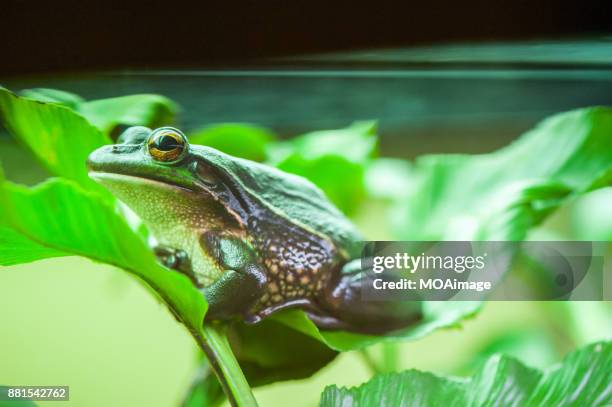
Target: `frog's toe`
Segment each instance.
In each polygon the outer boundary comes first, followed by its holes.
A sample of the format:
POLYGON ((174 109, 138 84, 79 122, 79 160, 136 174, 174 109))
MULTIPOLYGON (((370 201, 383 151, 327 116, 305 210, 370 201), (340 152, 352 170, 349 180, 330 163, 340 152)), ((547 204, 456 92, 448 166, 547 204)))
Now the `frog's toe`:
POLYGON ((154 246, 154 252, 159 262, 166 267, 179 272, 187 276, 195 283, 196 283, 193 273, 189 257, 185 251, 164 246, 154 246))

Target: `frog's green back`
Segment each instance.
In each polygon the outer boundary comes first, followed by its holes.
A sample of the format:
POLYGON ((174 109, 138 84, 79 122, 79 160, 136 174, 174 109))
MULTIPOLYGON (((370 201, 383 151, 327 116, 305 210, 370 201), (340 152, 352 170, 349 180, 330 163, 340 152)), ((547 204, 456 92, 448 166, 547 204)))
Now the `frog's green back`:
POLYGON ((351 256, 359 255, 359 244, 363 238, 352 223, 333 205, 319 188, 305 178, 284 172, 269 166, 251 161, 230 156, 212 148, 201 146, 192 146, 197 153, 201 154, 218 168, 222 168, 235 177, 252 196, 257 197, 273 209, 319 233, 330 237, 338 244, 340 249, 346 250, 351 256))

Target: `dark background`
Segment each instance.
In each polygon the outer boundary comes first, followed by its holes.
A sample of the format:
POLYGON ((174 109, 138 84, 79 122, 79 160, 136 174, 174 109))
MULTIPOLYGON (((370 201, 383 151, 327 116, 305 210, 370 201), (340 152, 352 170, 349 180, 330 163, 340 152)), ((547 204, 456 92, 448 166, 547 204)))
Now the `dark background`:
POLYGON ((126 2, 51 2, 3 1, 0 6, 0 44, 1 52, 0 75, 7 76, 45 72, 95 70, 110 68, 193 67, 252 64, 265 58, 309 53, 381 47, 398 47, 459 41, 546 38, 552 39, 594 34, 609 31, 610 18, 603 2, 567 4, 549 1, 527 1, 449 2, 429 1, 388 3, 376 1, 366 3, 350 2, 317 3, 309 2, 260 0, 237 2, 201 2, 197 8, 189 9, 177 2, 152 2, 131 6, 126 2))

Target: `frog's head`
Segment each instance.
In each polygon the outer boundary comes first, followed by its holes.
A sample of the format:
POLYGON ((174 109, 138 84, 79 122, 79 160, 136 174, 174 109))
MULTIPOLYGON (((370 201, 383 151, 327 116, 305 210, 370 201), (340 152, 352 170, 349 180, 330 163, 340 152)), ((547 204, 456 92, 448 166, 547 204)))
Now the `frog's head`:
MULTIPOLYGON (((116 179, 121 179, 128 183, 133 184, 137 180, 128 180, 129 177, 146 179, 166 184, 175 188, 180 188, 192 190, 202 186, 197 183, 199 179, 198 173, 202 175, 201 171, 194 171, 198 163, 194 158, 187 139, 179 130, 169 127, 164 127, 154 130, 139 126, 127 129, 117 140, 117 144, 104 146, 94 151, 88 158, 88 165, 91 177, 115 192, 113 186, 108 182, 110 178, 114 184, 116 179)), ((207 182, 205 176, 202 181, 207 182)))
POLYGON ((221 153, 215 150, 200 146, 190 146, 187 139, 180 130, 169 127, 164 127, 154 130, 144 127, 131 127, 120 136, 117 144, 104 146, 94 151, 88 158, 89 176, 108 189, 142 218, 148 224, 161 233, 180 224, 192 228, 210 227, 210 223, 220 222, 219 226, 227 227, 229 222, 235 224, 239 219, 238 215, 231 206, 237 207, 226 183, 231 183, 231 173, 222 170, 219 160, 211 160, 206 157, 218 157, 221 153))
POLYGON ((165 127, 154 130, 143 127, 130 127, 119 137, 118 144, 101 147, 90 155, 88 162, 91 177, 108 189, 135 212, 159 235, 179 226, 202 229, 216 226, 221 229, 245 230, 251 219, 273 216, 288 223, 298 223, 327 236, 344 246, 360 239, 359 234, 348 220, 330 203, 321 190, 305 178, 284 172, 270 166, 231 156, 209 147, 189 144, 185 136, 177 129, 165 127))

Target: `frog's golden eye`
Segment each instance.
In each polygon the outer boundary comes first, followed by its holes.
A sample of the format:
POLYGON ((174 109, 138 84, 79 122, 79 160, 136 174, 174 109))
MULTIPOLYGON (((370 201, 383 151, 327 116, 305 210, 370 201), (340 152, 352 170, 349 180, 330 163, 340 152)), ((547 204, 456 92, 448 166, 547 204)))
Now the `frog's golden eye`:
POLYGON ((187 149, 188 144, 184 135, 178 130, 171 128, 162 128, 154 131, 149 138, 148 143, 148 151, 152 158, 158 161, 165 162, 172 162, 178 160, 187 149))

